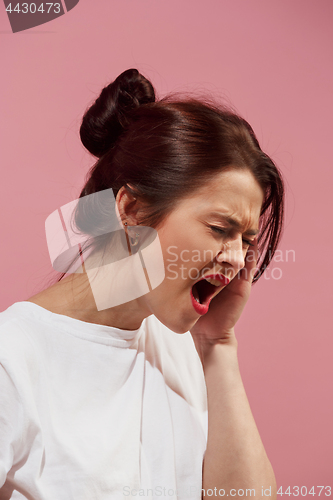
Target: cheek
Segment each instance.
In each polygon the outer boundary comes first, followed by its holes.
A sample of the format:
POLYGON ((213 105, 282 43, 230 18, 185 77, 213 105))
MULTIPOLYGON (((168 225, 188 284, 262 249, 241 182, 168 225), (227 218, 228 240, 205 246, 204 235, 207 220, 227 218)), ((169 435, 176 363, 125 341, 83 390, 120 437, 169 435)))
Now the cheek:
POLYGON ((175 276, 175 271, 182 266, 184 275, 191 272, 191 276, 195 274, 195 268, 199 271, 215 259, 218 253, 222 249, 218 242, 212 240, 211 236, 204 233, 198 234, 191 231, 186 231, 186 227, 180 232, 178 226, 171 229, 159 231, 159 237, 162 249, 164 259, 166 275, 175 276))

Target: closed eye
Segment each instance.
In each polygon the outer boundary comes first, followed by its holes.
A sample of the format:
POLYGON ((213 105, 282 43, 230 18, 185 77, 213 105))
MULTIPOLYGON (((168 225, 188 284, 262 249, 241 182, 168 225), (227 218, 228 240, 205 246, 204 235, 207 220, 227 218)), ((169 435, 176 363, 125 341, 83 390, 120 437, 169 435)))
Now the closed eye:
MULTIPOLYGON (((224 236, 226 235, 228 231, 227 230, 217 226, 211 226, 213 225, 209 226, 212 231, 214 231, 214 232, 224 236)), ((244 238, 242 240, 244 244, 250 246, 254 246, 254 242, 253 244, 251 241, 244 238)))

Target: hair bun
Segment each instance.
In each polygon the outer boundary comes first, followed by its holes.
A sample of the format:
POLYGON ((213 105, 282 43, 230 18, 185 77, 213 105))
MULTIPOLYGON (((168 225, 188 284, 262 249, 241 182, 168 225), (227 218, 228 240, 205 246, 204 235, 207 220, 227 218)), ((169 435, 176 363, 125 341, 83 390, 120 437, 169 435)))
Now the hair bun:
POLYGON ((113 146, 119 136, 130 121, 130 115, 131 111, 144 104, 155 102, 155 93, 152 84, 142 75, 135 69, 129 69, 120 74, 115 80, 102 90, 100 95, 92 106, 85 112, 80 129, 80 134, 81 140, 86 149, 96 157, 101 157, 113 146))

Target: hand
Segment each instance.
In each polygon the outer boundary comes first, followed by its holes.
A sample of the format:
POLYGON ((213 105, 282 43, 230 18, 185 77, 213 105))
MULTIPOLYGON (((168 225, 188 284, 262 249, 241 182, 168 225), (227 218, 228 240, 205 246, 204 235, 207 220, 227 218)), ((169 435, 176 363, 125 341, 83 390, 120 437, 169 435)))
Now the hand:
POLYGON ((208 312, 203 316, 200 317, 190 331, 194 341, 201 360, 215 343, 238 345, 234 333, 234 327, 240 316, 250 295, 251 285, 256 269, 256 263, 258 259, 258 251, 257 240, 254 240, 254 247, 250 247, 251 251, 248 251, 245 260, 245 265, 226 287, 219 292, 213 299, 210 304, 208 312))

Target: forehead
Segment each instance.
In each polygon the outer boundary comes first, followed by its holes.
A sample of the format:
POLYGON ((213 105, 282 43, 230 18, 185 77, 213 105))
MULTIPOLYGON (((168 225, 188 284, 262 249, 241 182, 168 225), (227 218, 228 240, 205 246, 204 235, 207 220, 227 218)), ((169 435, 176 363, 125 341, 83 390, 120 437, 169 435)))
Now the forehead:
POLYGON ((186 213, 186 207, 194 215, 207 215, 214 212, 219 212, 227 216, 239 221, 240 225, 248 227, 253 225, 257 225, 260 214, 264 196, 262 188, 249 170, 244 169, 242 170, 230 169, 230 170, 219 173, 197 190, 181 204, 186 213))
POLYGON ((211 179, 196 191, 191 198, 199 200, 200 199, 216 203, 226 201, 240 203, 249 203, 258 205, 262 205, 264 194, 262 189, 258 182, 250 171, 245 169, 232 169, 227 171, 221 172, 211 179))

